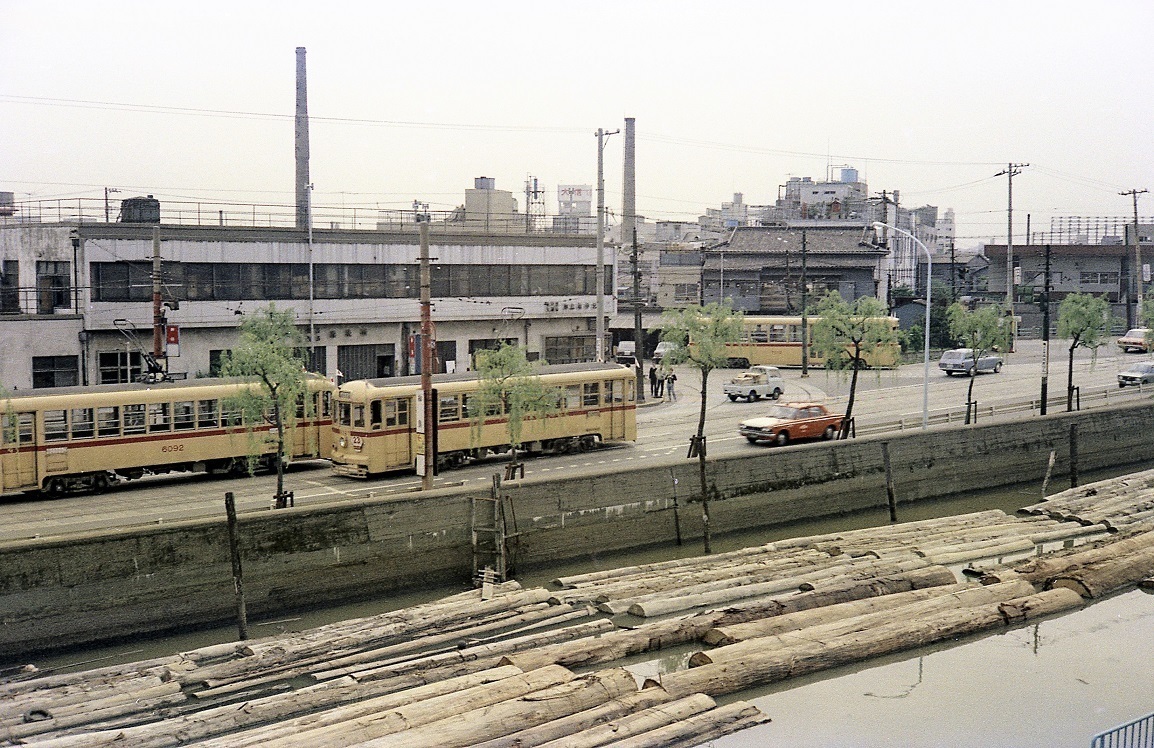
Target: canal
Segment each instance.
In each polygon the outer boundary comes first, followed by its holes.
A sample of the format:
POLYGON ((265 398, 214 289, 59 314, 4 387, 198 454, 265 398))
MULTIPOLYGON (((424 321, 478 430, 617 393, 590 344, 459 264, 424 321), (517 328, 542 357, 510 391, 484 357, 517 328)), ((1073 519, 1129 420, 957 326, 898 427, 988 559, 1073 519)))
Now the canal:
MULTIPOLYGON (((853 746, 862 748, 964 746, 1088 746, 1093 734, 1154 711, 1154 596, 1135 590, 1041 622, 834 670, 743 694, 773 719, 771 723, 710 743, 718 748, 765 746, 853 746)), ((228 626, 69 652, 35 660, 38 667, 60 672, 156 657, 235 639, 235 627, 228 626)), ((459 592, 457 588, 436 588, 415 593, 249 622, 252 637, 305 629, 335 621, 371 615, 459 592)), ((1010 512, 1041 500, 1040 485, 1022 485, 898 507, 900 522, 993 509, 1010 512)), ((716 553, 782 539, 887 524, 888 511, 878 510, 713 538, 716 553)), ((543 586, 559 576, 699 554, 701 541, 691 541, 679 548, 672 545, 638 552, 591 557, 577 563, 537 569, 518 578, 526 587, 543 586)), ((647 676, 682 668, 693 647, 629 664, 634 673, 647 676)), ((1154 466, 1142 465, 1082 476, 1083 483, 1154 466)), ((1069 485, 1055 483, 1051 493, 1069 485)))

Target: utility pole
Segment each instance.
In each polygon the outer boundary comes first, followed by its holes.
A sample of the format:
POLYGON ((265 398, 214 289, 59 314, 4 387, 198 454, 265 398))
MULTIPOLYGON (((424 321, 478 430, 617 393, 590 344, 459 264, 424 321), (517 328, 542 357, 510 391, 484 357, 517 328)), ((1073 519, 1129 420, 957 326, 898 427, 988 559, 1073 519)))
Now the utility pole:
POLYGON ((803 227, 802 233, 801 256, 801 334, 802 340, 801 377, 806 379, 809 375, 809 362, 808 358, 809 348, 808 320, 807 309, 807 233, 803 227))
POLYGON ((1136 298, 1135 321, 1137 326, 1142 324, 1143 289, 1144 281, 1140 247, 1137 201, 1138 195, 1146 193, 1148 189, 1132 189, 1128 191, 1119 193, 1122 196, 1131 195, 1133 202, 1134 230, 1133 236, 1134 246, 1134 269, 1133 274, 1135 278, 1136 290, 1136 298))
POLYGON ((1051 272, 1051 245, 1047 244, 1045 248, 1043 303, 1043 327, 1042 331, 1043 353, 1043 363, 1041 385, 1040 415, 1046 415, 1047 411, 1050 327, 1050 294, 1051 272))
POLYGON ((1029 166, 1028 163, 1017 164, 1008 162, 1007 168, 993 176, 1007 175, 1008 181, 1007 235, 1006 258, 1006 306, 1009 324, 1011 325, 1010 352, 1013 352, 1015 332, 1013 328, 1013 318, 1014 314, 1013 297, 1014 288, 1013 275, 1013 220, 1012 197, 1012 178, 1021 173, 1021 168, 1029 166))
POLYGON ((955 244, 954 239, 951 237, 949 250, 950 254, 950 271, 951 293, 951 303, 957 303, 956 272, 956 267, 955 244))
POLYGON ((605 362, 604 347, 605 320, 604 315, 605 300, 604 295, 604 229, 605 205, 604 182, 604 161, 603 154, 605 137, 621 132, 618 130, 607 132, 601 127, 596 131, 597 141, 597 204, 596 269, 595 273, 596 283, 596 321, 595 328, 596 340, 595 349, 597 362, 605 362))
POLYGON ((634 354, 636 374, 636 402, 645 402, 645 397, 643 362, 643 338, 642 317, 640 293, 640 272, 638 258, 637 232, 635 224, 632 233, 632 251, 631 255, 634 309, 634 327, 635 343, 634 354))
POLYGON ((423 410, 422 415, 424 423, 422 473, 422 490, 432 489, 435 468, 434 439, 434 416, 432 382, 432 351, 435 344, 432 339, 433 331, 431 316, 431 282, 429 248, 429 231, 428 216, 419 216, 420 248, 420 319, 421 341, 420 350, 421 372, 421 387, 423 398, 423 410))
MULTIPOLYGON (((153 355, 156 361, 160 362, 164 356, 163 347, 165 337, 162 304, 162 272, 160 226, 153 226, 152 279, 153 331, 153 355)), ((167 364, 165 360, 165 368, 167 371, 167 364)))
POLYGON ((315 292, 315 275, 313 245, 312 203, 313 184, 309 183, 307 191, 306 213, 308 225, 307 234, 308 258, 309 290, 308 308, 309 322, 308 330, 309 338, 309 364, 310 370, 316 369, 315 352, 315 314, 314 310, 315 292))
POLYGON ((109 197, 110 193, 119 193, 120 189, 106 187, 104 190, 104 197, 105 219, 106 223, 110 222, 110 202, 109 197))

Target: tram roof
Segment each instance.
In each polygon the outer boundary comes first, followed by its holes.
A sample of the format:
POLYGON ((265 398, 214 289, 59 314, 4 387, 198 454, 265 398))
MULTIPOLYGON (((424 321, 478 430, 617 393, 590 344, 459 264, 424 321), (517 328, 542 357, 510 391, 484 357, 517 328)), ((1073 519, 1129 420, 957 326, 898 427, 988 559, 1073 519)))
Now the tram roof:
MULTIPOLYGON (((606 373, 630 370, 630 367, 614 363, 594 362, 582 362, 578 363, 540 366, 534 373, 541 376, 563 374, 602 372, 606 373)), ((390 387, 412 385, 419 386, 421 382, 421 375, 410 375, 401 377, 378 378, 362 380, 365 384, 375 387, 390 387)), ((469 381, 476 380, 479 376, 478 371, 466 371, 447 374, 433 374, 432 379, 434 384, 469 381)), ((353 383, 345 382, 342 386, 353 383)))

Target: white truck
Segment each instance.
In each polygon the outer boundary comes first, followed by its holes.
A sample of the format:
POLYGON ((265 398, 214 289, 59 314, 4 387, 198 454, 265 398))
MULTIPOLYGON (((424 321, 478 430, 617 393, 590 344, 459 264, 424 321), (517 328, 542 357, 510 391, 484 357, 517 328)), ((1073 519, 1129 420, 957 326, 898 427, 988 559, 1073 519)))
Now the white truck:
POLYGON ((724 384, 723 391, 731 401, 735 401, 739 398, 745 398, 749 403, 764 397, 776 400, 784 393, 784 382, 777 367, 760 365, 752 367, 724 384))

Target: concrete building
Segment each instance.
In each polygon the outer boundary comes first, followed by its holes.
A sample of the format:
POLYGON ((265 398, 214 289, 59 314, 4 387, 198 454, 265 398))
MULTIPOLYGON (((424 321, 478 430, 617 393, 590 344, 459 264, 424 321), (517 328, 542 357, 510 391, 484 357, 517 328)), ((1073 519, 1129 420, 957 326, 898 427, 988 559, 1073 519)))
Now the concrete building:
MULTIPOLYGON (((160 223, 159 228, 165 318, 172 338, 179 341, 179 356, 167 358, 168 371, 191 378, 215 372, 222 353, 238 343, 237 326, 244 315, 271 304, 293 311, 303 331, 312 328, 316 350, 312 369, 348 379, 415 373, 414 337, 419 331, 419 240, 415 225, 393 231, 315 229, 311 232, 285 227, 251 227, 160 223)), ((133 381, 142 373, 144 351, 152 351, 152 277, 153 225, 80 220, 73 218, 55 222, 0 222, 0 384, 10 389, 133 381), (133 328, 141 343, 130 340, 133 328)), ((435 221, 431 224, 432 288, 439 371, 471 367, 473 353, 506 340, 522 344, 530 354, 556 364, 595 358, 595 244, 591 236, 468 231, 435 221)), ((616 304, 607 288, 606 314, 614 314, 616 304)))

